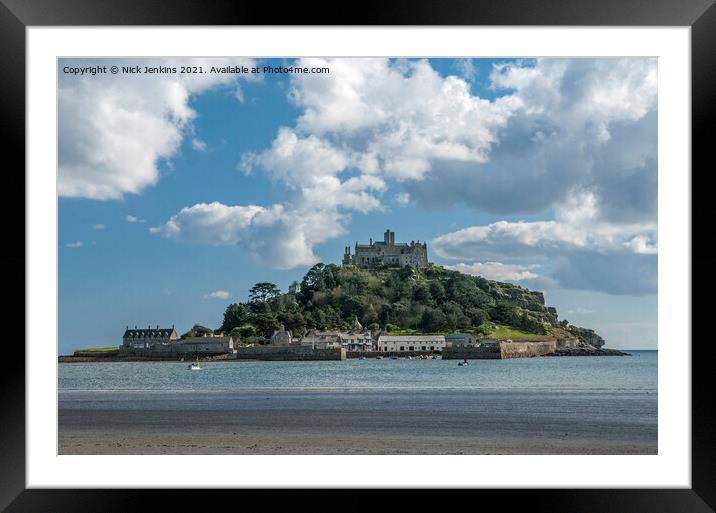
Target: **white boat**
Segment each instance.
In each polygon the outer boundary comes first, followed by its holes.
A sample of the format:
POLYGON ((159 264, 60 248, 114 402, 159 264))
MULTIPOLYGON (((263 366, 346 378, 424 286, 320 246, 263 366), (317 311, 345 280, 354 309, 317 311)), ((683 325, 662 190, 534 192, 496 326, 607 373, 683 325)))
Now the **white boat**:
POLYGON ((466 359, 464 360, 463 361, 458 363, 459 366, 467 366, 469 364, 467 360, 466 359))
POLYGON ((202 370, 202 368, 199 363, 198 358, 196 361, 191 363, 188 367, 189 370, 202 370))

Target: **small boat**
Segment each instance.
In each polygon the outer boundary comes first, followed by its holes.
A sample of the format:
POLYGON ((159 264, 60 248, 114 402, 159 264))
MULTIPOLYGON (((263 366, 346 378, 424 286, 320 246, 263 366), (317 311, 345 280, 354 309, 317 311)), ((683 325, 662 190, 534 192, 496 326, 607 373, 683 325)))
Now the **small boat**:
POLYGON ((465 358, 463 361, 458 363, 459 366, 467 366, 469 364, 467 360, 465 358))
POLYGON ((382 356, 377 356, 376 359, 378 360, 382 360, 385 358, 382 356))
POLYGON ((365 360, 365 358, 366 357, 363 356, 359 357, 359 360, 365 360))
POLYGON ((390 356, 390 359, 392 360, 396 360, 399 358, 396 356, 390 356))
POLYGON ((197 359, 196 361, 191 363, 188 367, 189 370, 202 370, 202 369, 197 357, 197 359))

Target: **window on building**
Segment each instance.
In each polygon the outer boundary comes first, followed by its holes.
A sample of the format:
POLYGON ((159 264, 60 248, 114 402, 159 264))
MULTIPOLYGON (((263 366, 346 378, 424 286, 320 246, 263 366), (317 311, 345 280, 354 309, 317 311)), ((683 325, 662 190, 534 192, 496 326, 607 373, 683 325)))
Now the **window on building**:
POLYGON ((404 346, 400 346, 400 351, 404 351, 405 349, 405 347, 404 346))

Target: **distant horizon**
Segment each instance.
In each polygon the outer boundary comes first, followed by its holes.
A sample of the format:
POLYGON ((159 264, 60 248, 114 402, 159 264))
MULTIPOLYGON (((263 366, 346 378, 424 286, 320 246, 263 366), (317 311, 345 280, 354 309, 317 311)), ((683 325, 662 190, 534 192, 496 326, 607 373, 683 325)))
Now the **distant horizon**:
POLYGON ((545 294, 545 302, 573 325, 594 329, 614 350, 657 350, 657 60, 650 58, 548 59, 271 59, 223 58, 93 59, 59 59, 58 242, 58 355, 82 348, 119 345, 125 325, 175 325, 179 334, 198 324, 217 329, 228 304, 245 301, 252 284, 268 280, 284 291, 318 261, 340 265, 345 246, 381 239, 386 227, 395 232, 395 242, 426 241, 429 261, 464 273, 516 284, 545 294), (66 71, 86 66, 141 65, 203 69, 203 73, 115 74, 82 75, 66 71), (303 73, 208 73, 211 66, 306 68, 303 73))

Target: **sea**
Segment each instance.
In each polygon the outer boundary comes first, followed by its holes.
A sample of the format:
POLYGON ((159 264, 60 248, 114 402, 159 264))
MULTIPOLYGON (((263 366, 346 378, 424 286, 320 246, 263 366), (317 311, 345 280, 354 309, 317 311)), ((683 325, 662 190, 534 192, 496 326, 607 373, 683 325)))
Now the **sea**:
POLYGON ((231 361, 202 362, 202 371, 188 371, 189 362, 115 362, 59 364, 59 398, 69 400, 73 392, 155 392, 174 393, 244 390, 315 390, 319 391, 402 390, 504 390, 582 392, 639 392, 657 394, 657 351, 630 351, 631 356, 575 357, 547 357, 499 360, 471 360, 467 366, 459 366, 456 360, 427 359, 350 359, 342 361, 279 361, 275 362, 231 361))
POLYGON ((89 430, 119 432, 141 429, 159 430, 198 429, 196 422, 204 422, 202 429, 223 429, 267 432, 271 430, 310 434, 378 433, 399 437, 437 433, 449 437, 503 437, 517 440, 559 436, 564 440, 577 441, 598 449, 608 444, 657 452, 657 351, 630 351, 632 356, 552 357, 500 360, 471 360, 467 366, 459 366, 456 360, 426 359, 351 359, 343 361, 271 362, 228 361, 202 362, 202 371, 188 370, 189 362, 116 362, 59 364, 59 433, 89 430))

